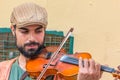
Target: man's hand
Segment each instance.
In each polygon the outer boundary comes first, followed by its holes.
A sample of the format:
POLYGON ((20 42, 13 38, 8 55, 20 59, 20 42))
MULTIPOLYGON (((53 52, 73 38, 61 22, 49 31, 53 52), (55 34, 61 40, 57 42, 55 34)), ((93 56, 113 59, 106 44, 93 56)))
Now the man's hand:
POLYGON ((118 65, 117 69, 118 69, 116 73, 118 74, 118 76, 117 74, 114 80, 120 80, 120 65, 118 65))
POLYGON ((99 80, 101 77, 101 70, 100 67, 101 69, 100 64, 94 63, 96 62, 92 59, 87 60, 89 59, 84 59, 80 58, 79 61, 79 66, 78 79, 76 80, 99 80))

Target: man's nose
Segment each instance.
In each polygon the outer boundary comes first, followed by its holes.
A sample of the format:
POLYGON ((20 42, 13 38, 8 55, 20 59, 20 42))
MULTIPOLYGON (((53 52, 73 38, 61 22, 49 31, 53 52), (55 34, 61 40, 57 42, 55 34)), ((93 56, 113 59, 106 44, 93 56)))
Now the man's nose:
POLYGON ((28 40, 32 42, 36 40, 35 37, 35 35, 31 33, 29 36, 29 39, 28 40))

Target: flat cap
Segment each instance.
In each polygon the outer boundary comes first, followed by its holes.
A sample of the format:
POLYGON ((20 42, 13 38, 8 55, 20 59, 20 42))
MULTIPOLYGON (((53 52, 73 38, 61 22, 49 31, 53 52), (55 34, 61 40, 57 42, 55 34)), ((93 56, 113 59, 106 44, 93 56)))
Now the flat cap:
POLYGON ((46 27, 48 22, 47 21, 47 13, 45 9, 45 8, 42 7, 34 3, 25 3, 23 4, 22 4, 14 8, 11 15, 10 21, 12 25, 16 25, 18 27, 23 27, 36 24, 39 25, 43 25, 41 26, 46 27))

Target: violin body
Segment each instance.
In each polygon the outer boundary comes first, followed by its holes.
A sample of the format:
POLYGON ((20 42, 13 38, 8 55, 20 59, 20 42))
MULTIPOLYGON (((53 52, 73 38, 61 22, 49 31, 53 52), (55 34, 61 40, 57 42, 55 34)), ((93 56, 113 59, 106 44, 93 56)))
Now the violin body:
MULTIPOLYGON (((70 55, 66 54, 66 51, 63 49, 62 48, 59 54, 58 54, 56 58, 51 64, 48 68, 43 77, 41 78, 44 80, 47 76, 54 75, 57 77, 67 80, 75 80, 77 79, 77 75, 79 70, 78 65, 71 64, 60 61, 61 57, 63 57, 65 55, 75 58, 79 59, 78 58, 80 57, 85 58, 91 58, 91 55, 90 54, 85 52, 81 53, 77 53, 70 55)), ((55 49, 56 51, 57 47, 54 46, 54 49, 52 45, 52 47, 48 47, 43 50, 41 55, 39 55, 39 57, 34 59, 28 60, 26 66, 27 72, 29 73, 30 77, 35 78, 37 78, 41 72, 45 67, 48 62, 49 62, 50 58, 48 59, 44 58, 43 54, 44 56, 44 54, 53 53, 55 49)))
MULTIPOLYGON (((67 80, 76 80, 78 71, 78 69, 79 71, 78 66, 71 64, 66 63, 58 61, 60 59, 58 58, 50 65, 52 66, 49 66, 47 70, 42 79, 44 80, 47 76, 54 75, 59 76, 59 77, 64 79, 67 80)), ((38 77, 40 73, 48 62, 49 62, 49 58, 48 60, 41 58, 43 59, 39 58, 36 58, 38 59, 31 60, 28 62, 26 68, 27 68, 27 72, 29 72, 29 75, 33 78, 37 78, 38 77), (32 64, 34 63, 34 64, 32 67, 31 64, 32 64), (39 64, 41 63, 45 63, 43 64, 39 64), (40 63, 37 62, 39 61, 40 63)))

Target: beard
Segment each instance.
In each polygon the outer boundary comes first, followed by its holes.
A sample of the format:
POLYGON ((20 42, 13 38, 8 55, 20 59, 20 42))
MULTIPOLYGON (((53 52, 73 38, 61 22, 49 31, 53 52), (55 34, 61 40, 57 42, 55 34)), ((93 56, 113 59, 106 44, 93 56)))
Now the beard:
POLYGON ((37 57, 41 52, 44 47, 45 49, 44 44, 44 40, 41 44, 37 42, 32 42, 24 44, 24 46, 19 46, 17 45, 18 50, 22 53, 21 54, 27 58, 28 58, 32 59, 37 57), (31 46, 30 45, 38 46, 38 48, 36 49, 30 48, 32 49, 25 50, 26 45, 27 46, 31 46))

